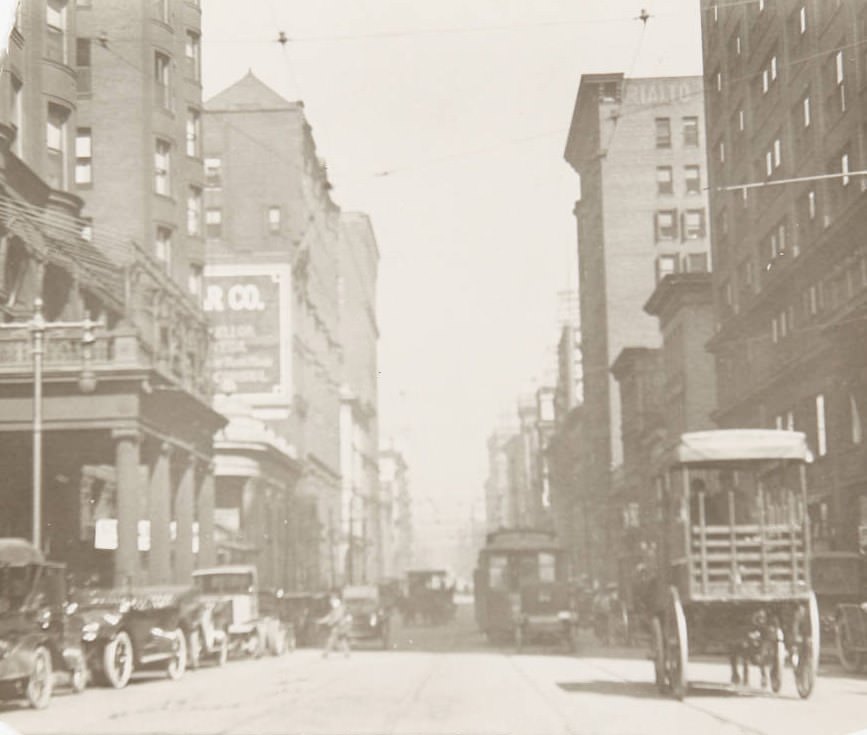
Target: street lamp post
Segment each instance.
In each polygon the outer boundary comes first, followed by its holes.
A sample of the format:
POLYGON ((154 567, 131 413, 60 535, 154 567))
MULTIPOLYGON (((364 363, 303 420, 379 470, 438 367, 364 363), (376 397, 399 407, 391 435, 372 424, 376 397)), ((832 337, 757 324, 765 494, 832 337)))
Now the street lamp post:
POLYGON ((81 321, 45 321, 42 310, 43 303, 41 298, 35 298, 34 303, 34 314, 30 321, 24 324, 18 323, 0 324, 0 329, 20 329, 25 325, 29 330, 32 338, 31 351, 33 364, 32 489, 32 544, 42 550, 42 430, 43 426, 42 403, 42 387, 43 363, 46 331, 53 329, 82 329, 82 373, 78 383, 81 391, 85 393, 91 393, 96 387, 95 376, 91 368, 92 352, 95 339, 93 331, 96 324, 89 317, 81 321))

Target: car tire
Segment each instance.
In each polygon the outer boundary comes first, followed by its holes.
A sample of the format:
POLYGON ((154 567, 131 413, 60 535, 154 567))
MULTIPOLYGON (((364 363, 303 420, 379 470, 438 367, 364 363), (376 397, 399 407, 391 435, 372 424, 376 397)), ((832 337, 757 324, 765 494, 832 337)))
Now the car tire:
POLYGON ((116 689, 121 689, 127 685, 132 675, 134 658, 132 641, 126 631, 119 631, 104 647, 102 656, 103 676, 107 685, 116 689))
POLYGON ((187 654, 187 668, 194 670, 200 668, 202 661, 202 650, 203 646, 202 642, 203 638, 199 629, 193 629, 187 636, 186 644, 187 654))
POLYGON ((166 668, 169 679, 178 680, 184 675, 187 665, 187 640, 182 630, 179 627, 174 633, 177 644, 177 649, 174 656, 170 660, 166 668))
POLYGON ((29 704, 33 709, 43 709, 48 706, 51 699, 53 688, 53 676, 51 656, 49 650, 43 646, 38 646, 35 650, 31 663, 30 672, 26 686, 26 697, 29 704))

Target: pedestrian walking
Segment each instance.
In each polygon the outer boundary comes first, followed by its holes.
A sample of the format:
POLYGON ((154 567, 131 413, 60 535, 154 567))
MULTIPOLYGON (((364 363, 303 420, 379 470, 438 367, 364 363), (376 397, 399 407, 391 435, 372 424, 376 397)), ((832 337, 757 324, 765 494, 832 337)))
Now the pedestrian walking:
POLYGON ((323 658, 327 658, 329 654, 334 651, 339 643, 347 659, 350 653, 349 636, 352 618, 348 610, 340 597, 337 593, 332 593, 330 600, 331 610, 316 622, 328 626, 329 634, 322 654, 323 658))

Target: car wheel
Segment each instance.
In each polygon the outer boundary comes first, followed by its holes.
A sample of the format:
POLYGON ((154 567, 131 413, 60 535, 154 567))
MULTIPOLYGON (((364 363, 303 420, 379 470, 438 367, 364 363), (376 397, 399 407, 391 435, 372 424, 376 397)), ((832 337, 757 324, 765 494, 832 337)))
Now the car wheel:
POLYGON ((105 646, 103 650, 103 672, 106 683, 113 688, 118 689, 125 687, 128 683, 133 669, 133 647, 129 635, 124 631, 120 631, 105 646))
POLYGON ((181 629, 176 629, 174 634, 177 647, 174 655, 167 665, 167 673, 170 679, 177 680, 181 678, 185 672, 187 664, 187 647, 186 638, 181 629))
POLYGON ((201 666, 202 648, 202 636, 199 629, 194 629, 189 634, 186 641, 187 653, 187 667, 191 669, 196 669, 201 666))
POLYGON ((26 698, 31 707, 35 709, 44 709, 49 703, 52 695, 53 683, 53 675, 50 651, 42 645, 35 649, 31 665, 30 673, 26 687, 26 698))
POLYGON ((80 693, 86 688, 88 676, 87 667, 83 655, 80 661, 76 664, 71 673, 70 678, 70 684, 74 693, 80 693))

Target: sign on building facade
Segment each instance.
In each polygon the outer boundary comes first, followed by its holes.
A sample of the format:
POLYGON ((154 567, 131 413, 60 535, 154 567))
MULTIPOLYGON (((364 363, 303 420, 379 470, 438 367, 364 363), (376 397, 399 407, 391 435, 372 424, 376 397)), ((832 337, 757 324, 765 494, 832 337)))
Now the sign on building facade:
POLYGON ((254 397, 258 403, 286 402, 291 394, 291 325, 290 321, 291 295, 291 271, 287 265, 215 265, 206 267, 204 309, 208 314, 213 328, 212 365, 216 388, 235 394, 254 397))

